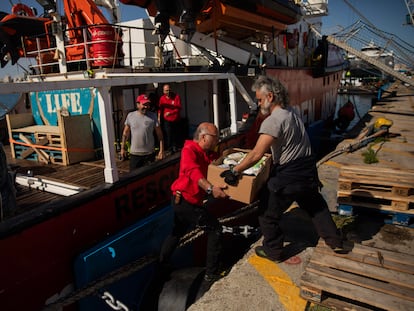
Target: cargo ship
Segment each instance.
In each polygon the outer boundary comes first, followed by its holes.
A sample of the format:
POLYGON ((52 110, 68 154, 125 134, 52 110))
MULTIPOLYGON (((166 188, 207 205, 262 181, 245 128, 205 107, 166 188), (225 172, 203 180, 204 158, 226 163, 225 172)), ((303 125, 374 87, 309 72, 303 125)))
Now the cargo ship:
MULTIPOLYGON (((98 4, 91 0, 42 0, 43 14, 39 15, 27 5, 19 3, 0 15, 1 67, 9 62, 15 66, 23 56, 34 61, 24 79, 0 83, 0 95, 21 94, 18 104, 6 107, 2 121, 7 129, 7 140, 2 147, 2 162, 0 242, 2 271, 0 283, 0 299, 2 308, 9 310, 41 310, 49 307, 77 310, 139 309, 152 272, 148 267, 111 286, 109 291, 99 288, 86 295, 75 295, 108 273, 148 254, 156 254, 171 225, 170 186, 178 173, 180 153, 170 154, 164 159, 130 172, 127 161, 118 160, 119 142, 126 114, 134 109, 136 95, 143 93, 157 97, 163 84, 170 83, 172 89, 182 97, 182 140, 189 139, 199 122, 208 121, 216 124, 222 134, 218 152, 232 147, 251 148, 254 144, 260 119, 250 86, 256 75, 263 74, 278 77, 288 89, 291 103, 304 120, 316 149, 321 134, 334 115, 337 92, 344 64, 341 51, 316 35, 311 28, 320 29, 322 17, 327 14, 327 1, 219 1, 121 1, 124 10, 133 4, 147 10, 149 18, 125 22, 111 21, 103 14, 102 1, 98 4)), ((213 203, 212 210, 219 218, 243 209, 247 205, 234 201, 213 203)), ((188 264, 203 266, 203 248, 196 245, 189 250, 193 255, 188 264)), ((240 217, 234 224, 246 224, 253 217, 240 217)), ((118 9, 114 1, 107 1, 110 13, 118 9)))

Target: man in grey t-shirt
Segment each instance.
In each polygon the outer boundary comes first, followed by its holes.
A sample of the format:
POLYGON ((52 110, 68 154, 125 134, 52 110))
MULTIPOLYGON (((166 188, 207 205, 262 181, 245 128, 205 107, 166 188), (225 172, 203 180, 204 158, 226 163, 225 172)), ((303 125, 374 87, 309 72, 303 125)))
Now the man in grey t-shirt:
MULTIPOLYGON (((310 215, 318 233, 335 252, 341 253, 346 252, 331 216, 326 202, 319 191, 320 184, 316 167, 316 161, 312 153, 310 141, 302 121, 289 104, 287 91, 279 81, 265 76, 259 76, 251 88, 255 92, 261 112, 268 116, 263 122, 259 131, 260 135, 253 150, 236 166, 222 174, 228 184, 237 186, 239 174, 259 161, 270 148, 272 152, 274 166, 267 183, 267 187, 263 187, 259 208, 259 221, 263 237, 263 245, 256 248, 256 255, 275 261, 281 261, 290 260, 292 264, 300 262, 300 258, 293 255, 284 244, 284 234, 280 225, 281 217, 294 201, 310 215)), ((295 251, 295 247, 289 249, 295 251)))
POLYGON ((125 141, 131 137, 130 154, 130 170, 133 170, 154 161, 156 157, 155 154, 155 144, 154 131, 159 141, 159 152, 156 159, 162 159, 164 156, 164 143, 162 131, 159 125, 157 115, 153 112, 149 111, 150 105, 150 100, 145 94, 141 94, 137 98, 136 102, 137 106, 137 110, 129 113, 128 114, 126 119, 122 137, 121 154, 122 159, 126 158, 125 141))

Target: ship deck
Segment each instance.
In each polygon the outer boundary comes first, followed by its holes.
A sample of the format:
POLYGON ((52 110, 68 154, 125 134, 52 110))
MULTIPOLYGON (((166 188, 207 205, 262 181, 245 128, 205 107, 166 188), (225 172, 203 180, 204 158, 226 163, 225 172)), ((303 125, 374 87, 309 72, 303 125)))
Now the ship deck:
MULTIPOLYGON (((4 149, 6 156, 8 165, 18 174, 27 175, 32 175, 36 177, 45 178, 65 184, 78 187, 84 189, 91 189, 105 183, 104 172, 105 164, 103 158, 102 160, 83 162, 67 166, 49 163, 47 164, 36 161, 12 158, 10 149, 10 145, 5 145, 4 149)), ((16 199, 17 207, 13 210, 5 217, 10 217, 22 213, 42 204, 54 200, 59 200, 63 198, 61 195, 48 192, 25 186, 17 185, 16 199)), ((119 176, 121 177, 129 173, 129 161, 124 161, 116 160, 119 176)))

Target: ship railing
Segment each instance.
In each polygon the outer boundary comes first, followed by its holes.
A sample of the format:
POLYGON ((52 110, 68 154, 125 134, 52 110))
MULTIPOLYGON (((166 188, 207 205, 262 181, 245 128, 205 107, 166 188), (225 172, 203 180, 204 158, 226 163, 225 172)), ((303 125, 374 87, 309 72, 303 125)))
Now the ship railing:
POLYGON ((54 34, 49 34, 43 35, 42 39, 36 38, 36 49, 25 49, 25 57, 35 58, 37 63, 30 66, 33 74, 63 73, 68 71, 83 70, 90 70, 96 68, 129 68, 134 69, 157 68, 162 68, 166 62, 169 67, 180 67, 194 65, 209 65, 211 62, 199 51, 197 53, 194 47, 190 47, 191 53, 180 54, 175 44, 175 40, 171 37, 163 44, 161 50, 159 47, 158 37, 154 35, 141 39, 145 32, 152 32, 153 29, 120 25, 107 24, 91 25, 81 27, 64 29, 62 36, 65 42, 63 50, 59 50, 54 34), (97 27, 112 27, 115 34, 123 34, 119 40, 106 37, 91 40, 91 28, 97 27), (82 36, 69 43, 67 38, 69 33, 82 33, 82 36), (113 48, 112 52, 102 51, 101 55, 97 56, 93 49, 97 47, 102 48, 113 48), (142 35, 135 35, 140 31, 142 35), (48 45, 44 42, 53 42, 48 45))

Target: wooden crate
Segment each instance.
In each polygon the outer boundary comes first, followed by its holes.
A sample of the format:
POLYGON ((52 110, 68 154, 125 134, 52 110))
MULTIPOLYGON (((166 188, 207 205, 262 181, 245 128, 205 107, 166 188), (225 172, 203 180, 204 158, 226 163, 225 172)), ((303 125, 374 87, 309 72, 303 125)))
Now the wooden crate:
POLYGON ((414 172, 387 168, 383 168, 362 166, 342 166, 340 172, 338 182, 338 203, 342 204, 400 211, 406 211, 414 209, 414 172))
POLYGON ((58 114, 58 126, 44 125, 36 125, 31 114, 26 113, 24 114, 11 114, 6 116, 7 120, 11 149, 13 158, 19 158, 56 164, 67 165, 93 159, 95 156, 91 126, 89 115, 62 116, 58 114))
POLYGON ((300 293, 303 298, 315 303, 331 308, 344 309, 344 304, 349 309, 359 310, 364 309, 371 310, 377 308, 388 310, 414 310, 414 255, 406 254, 366 246, 359 244, 355 244, 351 252, 345 255, 335 254, 321 239, 301 277, 301 284, 300 293))

